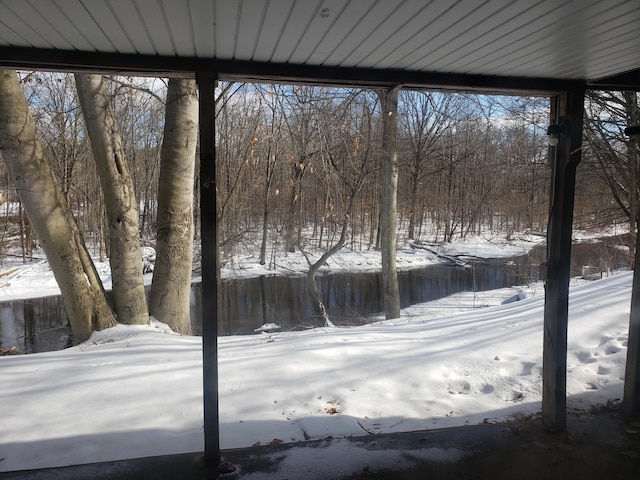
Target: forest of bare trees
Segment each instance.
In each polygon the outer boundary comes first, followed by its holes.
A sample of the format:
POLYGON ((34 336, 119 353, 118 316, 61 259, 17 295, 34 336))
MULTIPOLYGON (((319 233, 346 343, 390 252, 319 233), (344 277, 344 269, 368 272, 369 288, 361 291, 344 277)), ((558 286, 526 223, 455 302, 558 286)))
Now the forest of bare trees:
MULTIPOLYGON (((216 96, 217 187, 222 261, 231 261, 235 253, 250 249, 268 266, 279 253, 297 249, 326 251, 342 240, 347 249, 380 249, 380 204, 383 119, 378 95, 372 91, 303 86, 220 83, 216 96)), ((520 231, 544 234, 548 215, 549 176, 547 136, 548 98, 496 97, 456 93, 400 91, 398 107, 398 241, 441 242, 479 233, 505 239, 520 231)), ((19 77, 47 158, 92 255, 109 258, 108 219, 73 75, 22 71, 19 77)), ((631 162, 634 145, 620 133, 638 111, 637 95, 592 92, 587 104, 586 146, 579 171, 575 212, 575 228, 596 229, 619 225, 623 231, 640 208, 638 164, 631 162)), ((140 243, 156 247, 157 207, 167 84, 166 79, 117 77, 106 82, 139 208, 140 243)), ((1 256, 18 255, 27 260, 41 255, 38 242, 25 216, 4 164, 0 164, 2 203, 0 210, 1 256)), ((194 178, 195 237, 198 233, 198 178, 194 178)))

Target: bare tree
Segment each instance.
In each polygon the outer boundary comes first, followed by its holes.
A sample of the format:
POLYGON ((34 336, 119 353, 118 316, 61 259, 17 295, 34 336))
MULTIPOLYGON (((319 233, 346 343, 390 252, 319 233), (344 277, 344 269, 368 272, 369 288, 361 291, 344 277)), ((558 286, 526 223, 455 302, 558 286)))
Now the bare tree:
POLYGON ((140 234, 142 238, 155 235, 156 229, 155 222, 161 147, 165 112, 165 104, 166 80, 149 78, 109 77, 109 85, 113 98, 114 111, 117 118, 123 146, 137 198, 140 204, 140 234))
POLYGON ((235 246, 247 240, 253 226, 253 220, 257 204, 255 200, 256 178, 259 174, 253 153, 256 142, 260 120, 260 107, 246 91, 250 90, 253 95, 252 87, 242 84, 220 83, 219 92, 216 98, 216 133, 217 137, 216 162, 219 232, 221 246, 225 252, 230 254, 235 246))
POLYGON ((381 234, 382 272, 383 293, 386 319, 400 318, 400 299, 396 263, 397 236, 396 230, 398 172, 397 132, 398 126, 398 89, 378 91, 380 101, 383 126, 382 139, 382 172, 381 181, 382 185, 381 234))
POLYGON ((99 330, 115 325, 115 318, 105 299, 103 287, 68 204, 51 168, 44 157, 42 146, 36 135, 35 127, 17 75, 15 71, 0 70, 0 118, 5 119, 0 124, 0 149, 23 205, 47 258, 61 291, 76 341, 85 341, 93 330, 99 330))
POLYGON ((191 334, 190 311, 193 240, 194 233, 193 216, 193 193, 196 145, 198 134, 198 90, 194 80, 171 78, 167 89, 166 116, 161 155, 161 163, 159 184, 156 247, 156 260, 149 298, 149 308, 151 315, 170 326, 176 333, 191 334))
POLYGON ((278 101, 274 98, 279 92, 263 86, 257 86, 256 88, 261 97, 262 101, 264 123, 262 135, 255 138, 260 148, 261 155, 259 160, 263 167, 264 174, 262 183, 263 187, 262 204, 263 209, 262 218, 262 227, 259 260, 260 265, 265 265, 269 232, 269 227, 272 221, 272 204, 271 200, 276 174, 276 169, 281 159, 281 146, 283 142, 282 113, 278 108, 278 101))
POLYGON ((142 270, 142 262, 138 215, 139 210, 133 185, 124 153, 118 127, 103 76, 92 74, 75 74, 80 102, 91 141, 104 196, 108 220, 110 252, 109 259, 111 267, 114 305, 115 312, 119 322, 133 324, 146 324, 149 320, 142 270))
POLYGON ((317 130, 314 126, 314 98, 318 96, 320 90, 313 87, 300 86, 286 89, 280 99, 282 103, 281 108, 285 114, 284 118, 290 140, 291 151, 290 155, 289 186, 289 202, 284 221, 285 248, 287 252, 295 252, 295 246, 300 243, 303 224, 301 216, 303 188, 306 173, 313 170, 313 157, 319 152, 317 130))
POLYGON ((442 136, 450 128, 460 103, 456 101, 458 97, 447 93, 430 92, 402 91, 400 95, 402 102, 402 110, 399 115, 405 147, 401 160, 400 168, 402 175, 408 183, 407 188, 402 189, 404 198, 408 208, 408 238, 416 240, 419 236, 416 227, 422 218, 424 207, 424 199, 423 190, 429 190, 427 180, 433 173, 436 167, 435 163, 441 152, 440 144, 442 136))
POLYGON ((323 318, 325 325, 333 325, 319 293, 316 276, 321 267, 325 265, 330 258, 345 246, 352 223, 357 198, 369 176, 375 170, 374 159, 373 126, 374 108, 368 94, 364 92, 356 92, 349 95, 339 103, 332 100, 320 103, 322 107, 317 117, 318 121, 320 144, 319 160, 322 165, 315 170, 320 180, 327 188, 327 192, 333 191, 333 203, 337 204, 333 213, 336 219, 338 237, 315 262, 311 262, 308 256, 309 268, 307 275, 308 290, 313 308, 323 318), (342 192, 344 198, 339 202, 337 192, 342 192))
POLYGON ((585 168, 604 182, 618 208, 624 215, 629 223, 631 233, 638 230, 638 218, 640 214, 640 166, 634 152, 635 139, 626 137, 623 132, 625 127, 639 121, 640 111, 637 92, 590 92, 587 98, 587 108, 585 120, 585 133, 587 145, 585 168))

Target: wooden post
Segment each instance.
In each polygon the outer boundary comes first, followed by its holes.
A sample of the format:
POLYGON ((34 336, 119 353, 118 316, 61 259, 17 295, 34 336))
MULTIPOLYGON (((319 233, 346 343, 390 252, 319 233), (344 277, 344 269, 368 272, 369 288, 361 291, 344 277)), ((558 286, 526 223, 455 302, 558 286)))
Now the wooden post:
POLYGON ((202 310, 203 375, 204 439, 204 463, 206 467, 217 468, 220 462, 218 389, 217 327, 220 304, 218 300, 220 288, 220 277, 217 220, 215 156, 215 101, 214 90, 216 82, 216 75, 210 72, 198 72, 196 77, 199 89, 200 166, 200 194, 201 228, 202 310))
MULTIPOLYGON (((640 234, 637 227, 640 223, 636 220, 636 241, 635 250, 634 273, 632 285, 632 291, 630 317, 624 388, 623 401, 623 414, 630 419, 634 419, 640 416, 640 234)), ((631 137, 630 145, 632 150, 632 157, 633 161, 638 162, 638 138, 637 134, 631 137)))
POLYGON ((542 423, 545 429, 555 431, 566 431, 566 375, 567 353, 568 301, 569 289, 571 244, 576 169, 581 159, 581 150, 584 103, 584 90, 568 92, 551 98, 551 124, 560 125, 562 132, 558 145, 552 149, 552 180, 550 200, 550 214, 547 235, 547 252, 545 288, 543 363, 542 423))

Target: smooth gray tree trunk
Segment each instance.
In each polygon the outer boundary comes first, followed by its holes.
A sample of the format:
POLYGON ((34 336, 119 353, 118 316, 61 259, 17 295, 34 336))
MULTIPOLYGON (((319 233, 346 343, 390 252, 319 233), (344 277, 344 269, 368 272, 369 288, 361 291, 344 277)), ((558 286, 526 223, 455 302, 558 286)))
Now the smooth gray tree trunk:
POLYGON ((48 261, 60 289, 76 342, 83 341, 89 338, 93 330, 100 330, 115 325, 115 318, 105 298, 103 286, 87 251, 75 220, 52 170, 44 157, 42 147, 36 135, 35 127, 16 71, 0 70, 0 149, 21 201, 48 261))
POLYGON ((397 201, 398 171, 397 134, 398 124, 397 116, 398 106, 398 89, 379 92, 383 122, 381 185, 382 204, 380 232, 381 246, 382 276, 385 316, 386 319, 400 318, 400 300, 396 261, 396 223, 397 201))
POLYGON ((170 78, 168 86, 163 144, 162 145, 158 197, 156 260, 149 301, 150 314, 159 320, 169 325, 176 333, 191 334, 190 311, 190 304, 194 226, 193 219, 193 195, 196 147, 198 135, 198 92, 195 80, 170 78))
POLYGON ((112 277, 113 303, 118 322, 129 324, 145 324, 149 322, 147 303, 145 296, 139 233, 139 210, 133 185, 122 146, 121 138, 103 76, 92 74, 75 74, 79 99, 87 127, 104 196, 109 228, 110 261, 112 277))

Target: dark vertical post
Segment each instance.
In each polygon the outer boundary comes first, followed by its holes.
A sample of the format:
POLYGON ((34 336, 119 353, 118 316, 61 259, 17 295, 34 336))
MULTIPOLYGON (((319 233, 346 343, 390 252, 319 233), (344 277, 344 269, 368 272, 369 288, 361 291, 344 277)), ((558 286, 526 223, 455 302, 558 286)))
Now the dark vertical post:
POLYGON ((622 406, 624 415, 631 419, 640 416, 640 234, 636 232, 636 244, 634 272, 633 278, 629 330, 625 375, 623 402, 622 406))
POLYGON ((571 245, 576 169, 581 159, 581 151, 584 103, 584 90, 568 92, 551 98, 551 123, 561 126, 562 131, 558 145, 552 149, 552 180, 550 200, 550 211, 547 235, 547 249, 544 320, 542 421, 545 429, 556 431, 566 431, 566 375, 567 353, 568 301, 569 292, 571 245))
MULTIPOLYGON (((628 419, 640 417, 640 232, 638 228, 640 222, 636 221, 636 238, 634 268, 632 287, 631 306, 625 376, 623 403, 623 413, 628 419)), ((631 161, 638 164, 638 143, 640 139, 640 132, 637 126, 635 129, 629 128, 624 132, 630 136, 628 145, 631 151, 631 161)), ((633 125, 639 122, 640 118, 629 118, 633 125)))
POLYGON ((200 160, 200 201, 201 223, 202 315, 203 370, 204 442, 204 462, 206 467, 217 468, 220 462, 218 388, 217 329, 219 314, 219 304, 220 278, 217 223, 215 152, 215 102, 214 91, 216 80, 215 74, 210 72, 198 72, 197 79, 199 90, 200 160))

